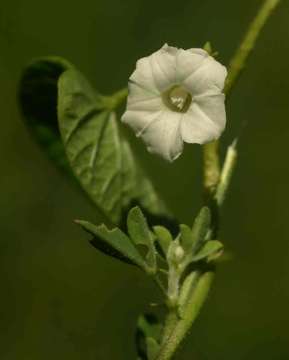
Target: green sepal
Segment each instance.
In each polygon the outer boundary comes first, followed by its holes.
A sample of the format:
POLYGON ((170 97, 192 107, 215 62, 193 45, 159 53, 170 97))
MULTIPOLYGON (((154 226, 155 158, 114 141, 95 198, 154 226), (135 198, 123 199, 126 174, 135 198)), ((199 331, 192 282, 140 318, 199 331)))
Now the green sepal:
POLYGON ((156 258, 156 252, 153 235, 148 226, 147 221, 144 215, 139 207, 134 207, 129 211, 127 219, 127 227, 128 233, 132 241, 137 245, 143 245, 147 248, 146 261, 147 265, 151 268, 151 273, 155 273, 157 269, 156 258))
POLYGON ((219 53, 218 51, 214 51, 212 46, 210 42, 211 41, 208 41, 204 44, 203 49, 208 52, 208 54, 212 56, 212 57, 216 57, 220 54, 219 53))

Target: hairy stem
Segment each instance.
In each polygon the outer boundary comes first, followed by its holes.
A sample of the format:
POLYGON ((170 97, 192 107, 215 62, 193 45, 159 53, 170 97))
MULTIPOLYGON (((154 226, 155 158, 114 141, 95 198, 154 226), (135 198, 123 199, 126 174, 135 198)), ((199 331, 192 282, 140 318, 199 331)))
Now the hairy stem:
POLYGON ((172 358, 180 344, 184 339, 186 335, 190 329, 192 324, 198 315, 202 306, 206 299, 214 276, 214 272, 208 271, 201 275, 199 280, 186 305, 180 317, 174 310, 168 313, 164 333, 165 335, 164 340, 161 345, 160 351, 155 360, 168 360, 172 358))

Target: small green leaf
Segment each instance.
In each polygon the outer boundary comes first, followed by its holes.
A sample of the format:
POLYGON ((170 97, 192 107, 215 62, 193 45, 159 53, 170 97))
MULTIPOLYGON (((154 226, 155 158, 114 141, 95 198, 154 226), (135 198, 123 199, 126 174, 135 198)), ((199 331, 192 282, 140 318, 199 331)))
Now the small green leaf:
POLYGON ((166 256, 170 245, 173 240, 171 233, 165 227, 161 226, 154 226, 153 229, 157 237, 157 240, 160 246, 164 256, 165 258, 166 256))
POLYGON ((216 240, 209 240, 211 241, 207 241, 198 252, 197 254, 193 256, 192 261, 194 262, 199 261, 205 259, 212 260, 220 255, 223 250, 223 245, 220 241, 216 240))
POLYGON ((210 211, 208 207, 203 207, 200 211, 194 222, 192 230, 193 236, 194 247, 199 247, 201 243, 205 240, 206 235, 209 230, 211 222, 211 216, 210 211))
POLYGON ((160 349, 160 345, 158 344, 154 338, 150 337, 149 336, 146 340, 147 350, 147 354, 148 360, 152 360, 156 359, 156 357, 160 349))
POLYGON ((156 253, 153 236, 148 226, 147 221, 140 208, 139 207, 135 207, 130 210, 128 215, 127 222, 128 233, 132 241, 137 245, 142 245, 146 246, 148 250, 146 258, 148 267, 152 268, 152 272, 156 272, 156 253))
POLYGON ((125 263, 135 265, 137 265, 133 262, 123 254, 117 250, 105 241, 98 236, 97 236, 93 234, 92 233, 93 237, 90 241, 90 244, 95 248, 100 251, 104 254, 117 259, 125 263))
POLYGON ((138 354, 141 359, 148 359, 150 360, 154 358, 148 356, 152 356, 161 338, 162 326, 159 322, 155 315, 151 314, 144 314, 139 317, 137 325, 136 336, 136 342, 138 354), (154 340, 147 340, 152 339, 154 340))
POLYGON ((179 301, 178 299, 179 313, 181 317, 182 317, 184 310, 193 290, 198 281, 199 275, 198 271, 194 271, 187 275, 184 281, 180 290, 179 301))
POLYGON ((185 300, 179 308, 179 312, 180 316, 184 321, 187 328, 189 330, 192 324, 198 315, 208 295, 209 290, 211 286, 212 281, 214 277, 214 272, 210 271, 203 272, 199 272, 195 279, 192 274, 188 280, 190 283, 187 284, 188 288, 187 295, 185 300), (191 287, 188 286, 191 285, 191 287))
POLYGON ((100 238, 107 243, 118 252, 122 254, 127 258, 133 263, 137 265, 146 271, 146 265, 142 257, 132 242, 120 229, 116 228, 110 230, 104 225, 97 226, 90 223, 86 221, 77 220, 76 222, 83 227, 86 231, 95 236, 100 238))
POLYGON ((144 314, 139 317, 137 326, 140 331, 146 336, 144 337, 151 337, 158 341, 160 340, 162 327, 155 315, 151 314, 144 314))
POLYGON ((194 243, 195 243, 196 239, 191 229, 187 225, 183 224, 181 224, 180 227, 180 243, 186 253, 190 253, 192 251, 194 243))

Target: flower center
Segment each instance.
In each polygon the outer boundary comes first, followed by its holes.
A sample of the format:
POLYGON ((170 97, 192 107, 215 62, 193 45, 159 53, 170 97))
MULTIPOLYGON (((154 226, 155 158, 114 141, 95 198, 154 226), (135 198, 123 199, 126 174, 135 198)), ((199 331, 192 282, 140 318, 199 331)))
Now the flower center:
POLYGON ((162 96, 163 101, 167 107, 171 110, 177 112, 186 112, 188 109, 192 101, 192 97, 190 93, 180 85, 175 85, 163 93, 162 96))

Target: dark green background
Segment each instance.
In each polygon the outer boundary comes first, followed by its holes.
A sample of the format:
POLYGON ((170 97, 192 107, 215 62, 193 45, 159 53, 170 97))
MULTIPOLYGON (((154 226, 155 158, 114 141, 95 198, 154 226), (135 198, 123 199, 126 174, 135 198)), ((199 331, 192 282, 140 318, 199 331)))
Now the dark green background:
MULTIPOLYGON (((71 1, 2 0, 0 4, 0 104, 1 127, 0 136, 1 189, 0 230, 0 360, 99 360, 103 359, 122 360, 136 359, 132 340, 137 315, 159 296, 154 286, 137 270, 99 254, 88 244, 86 235, 71 222, 75 218, 86 218, 97 223, 95 211, 80 192, 64 178, 45 157, 31 139, 20 118, 16 99, 17 87, 22 68, 33 58, 44 55, 60 55, 75 63, 100 91, 108 93, 125 85, 137 59, 159 48, 165 42, 178 47, 201 47, 208 39, 219 52, 221 61, 226 64, 262 0, 185 0, 181 1, 147 0, 95 0, 71 1)), ((234 253, 234 260, 220 266, 211 295, 178 359, 213 360, 285 360, 289 359, 289 213, 288 209, 289 181, 288 145, 289 133, 289 2, 284 0, 263 32, 248 67, 228 104, 228 126, 222 142, 227 145, 238 132, 244 122, 248 123, 240 141, 238 165, 223 213, 222 238, 227 248, 234 253)), ((170 165, 149 154, 133 139, 134 145, 160 191, 182 222, 190 222, 200 204, 200 147, 187 146, 181 158, 170 165)))

